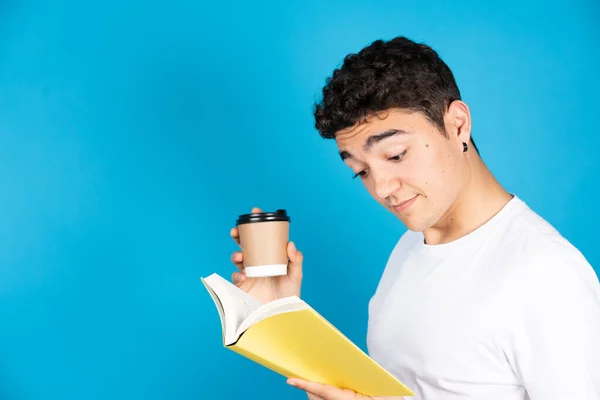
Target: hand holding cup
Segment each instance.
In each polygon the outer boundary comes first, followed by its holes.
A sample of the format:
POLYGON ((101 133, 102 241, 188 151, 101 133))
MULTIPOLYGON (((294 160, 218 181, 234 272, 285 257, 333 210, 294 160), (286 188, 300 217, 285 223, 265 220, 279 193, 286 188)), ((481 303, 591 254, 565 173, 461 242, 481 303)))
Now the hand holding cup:
POLYGON ((230 235, 241 248, 241 251, 233 252, 232 261, 238 270, 232 274, 232 280, 234 284, 263 303, 293 295, 300 296, 302 277, 302 267, 303 255, 289 239, 289 218, 284 210, 278 210, 274 212, 263 212, 258 208, 253 208, 251 213, 240 215, 235 228, 231 228, 230 235))

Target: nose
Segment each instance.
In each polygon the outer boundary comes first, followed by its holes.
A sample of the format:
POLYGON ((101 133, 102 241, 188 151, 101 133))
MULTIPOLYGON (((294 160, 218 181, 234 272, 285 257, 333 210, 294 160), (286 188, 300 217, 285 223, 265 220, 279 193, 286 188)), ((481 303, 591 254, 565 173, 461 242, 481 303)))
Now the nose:
POLYGON ((374 185, 375 193, 378 197, 382 199, 386 199, 396 192, 400 189, 402 185, 401 181, 398 177, 384 174, 379 174, 376 176, 374 176, 374 185))

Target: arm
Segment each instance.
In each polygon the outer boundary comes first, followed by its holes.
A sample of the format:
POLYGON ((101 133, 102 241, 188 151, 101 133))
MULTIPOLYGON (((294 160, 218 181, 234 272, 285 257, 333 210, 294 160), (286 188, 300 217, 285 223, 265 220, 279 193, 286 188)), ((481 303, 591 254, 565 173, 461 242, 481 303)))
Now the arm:
POLYGON ((516 301, 506 341, 506 354, 513 368, 526 390, 531 400, 600 400, 600 286, 596 275, 590 265, 578 253, 564 257, 563 253, 545 256, 535 262, 520 283, 515 296, 516 301))

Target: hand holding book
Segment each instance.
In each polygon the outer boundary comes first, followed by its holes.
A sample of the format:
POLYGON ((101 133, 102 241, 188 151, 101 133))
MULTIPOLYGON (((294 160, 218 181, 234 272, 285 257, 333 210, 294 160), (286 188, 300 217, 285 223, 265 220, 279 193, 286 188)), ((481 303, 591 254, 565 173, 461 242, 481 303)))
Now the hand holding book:
POLYGON ((412 396, 413 392, 372 359, 300 297, 302 278, 302 254, 288 241, 286 224, 275 225, 272 221, 282 222, 282 213, 263 213, 255 207, 252 213, 241 216, 247 219, 231 230, 231 236, 242 248, 242 252, 233 253, 232 260, 239 271, 232 275, 233 284, 215 273, 201 279, 218 309, 222 327, 223 346, 283 376, 297 380, 287 381, 325 400, 363 399, 367 396, 412 396), (267 224, 253 222, 265 222, 265 218, 271 218, 267 224), (246 222, 254 227, 243 226, 246 222))
MULTIPOLYGON (((297 378, 307 382, 307 391, 317 384, 317 391, 324 387, 327 395, 353 392, 365 396, 410 396, 412 392, 381 366, 367 355, 334 326, 308 304, 296 296, 289 296, 262 303, 215 273, 202 279, 218 310, 222 326, 223 346, 288 378, 297 378)), ((338 400, 335 396, 325 400, 338 400)), ((354 400, 362 398, 358 395, 354 400)))
POLYGON ((305 391, 308 395, 308 400, 402 400, 406 398, 402 396, 366 396, 347 389, 341 389, 334 386, 313 382, 306 381, 301 379, 293 378, 289 378, 287 383, 297 388, 305 391))

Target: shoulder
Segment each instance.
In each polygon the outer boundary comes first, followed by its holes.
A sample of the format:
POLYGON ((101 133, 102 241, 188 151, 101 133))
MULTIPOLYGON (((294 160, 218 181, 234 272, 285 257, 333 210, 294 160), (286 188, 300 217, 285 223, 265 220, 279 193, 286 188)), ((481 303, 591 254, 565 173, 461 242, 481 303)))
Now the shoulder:
POLYGON ((511 257, 518 263, 523 274, 522 278, 538 280, 544 278, 543 280, 565 278, 572 276, 577 276, 593 286, 598 286, 598 278, 593 268, 579 249, 578 249, 547 221, 521 201, 517 206, 509 225, 505 233, 511 257))
POLYGON ((400 236, 392 248, 388 256, 387 261, 380 276, 376 292, 380 294, 387 292, 399 275, 405 262, 415 250, 420 240, 422 241, 422 234, 408 230, 400 236))
POLYGON ((589 394, 600 389, 597 378, 600 364, 600 284, 595 271, 580 251, 546 221, 523 204, 518 204, 502 232, 504 239, 500 241, 506 245, 502 259, 510 272, 510 284, 501 311, 504 316, 500 345, 508 361, 532 398, 589 398, 589 394))
POLYGON ((400 258, 405 257, 413 251, 417 246, 423 242, 423 236, 422 232, 416 232, 408 230, 402 234, 395 244, 391 250, 389 257, 388 262, 396 261, 400 258))
POLYGON ((513 292, 519 307, 528 304, 554 303, 559 301, 565 304, 581 302, 593 303, 595 308, 600 304, 600 283, 597 275, 592 266, 580 251, 548 222, 532 210, 523 202, 519 202, 516 207, 509 223, 504 230, 501 250, 504 254, 503 258, 507 260, 506 267, 510 269, 513 292))

